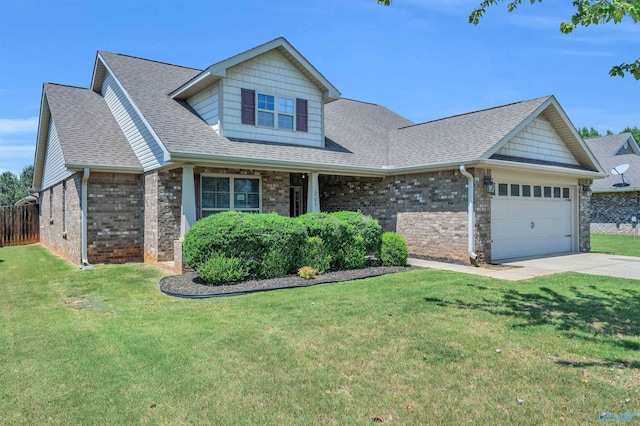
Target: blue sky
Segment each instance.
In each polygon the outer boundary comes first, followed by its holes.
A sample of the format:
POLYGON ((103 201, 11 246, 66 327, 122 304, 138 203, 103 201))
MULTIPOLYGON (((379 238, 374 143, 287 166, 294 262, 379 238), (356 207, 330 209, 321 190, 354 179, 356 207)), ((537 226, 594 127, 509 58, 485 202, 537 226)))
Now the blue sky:
POLYGON ((509 15, 505 4, 491 8, 479 26, 468 25, 468 15, 481 0, 394 0, 392 7, 378 6, 375 0, 312 0, 140 1, 134 0, 32 1, 0 0, 3 21, 0 27, 0 171, 9 170, 17 174, 33 160, 43 81, 85 87, 89 86, 97 49, 198 68, 202 68, 282 35, 286 38, 340 90, 344 97, 384 105, 416 123, 550 94, 555 95, 576 127, 592 126, 604 133, 608 128, 616 132, 627 126, 640 126, 640 82, 627 75, 624 79, 608 77, 610 66, 640 57, 640 25, 628 22, 580 28, 569 35, 559 33, 559 23, 572 15, 571 1, 547 0, 531 7, 528 3, 509 15))

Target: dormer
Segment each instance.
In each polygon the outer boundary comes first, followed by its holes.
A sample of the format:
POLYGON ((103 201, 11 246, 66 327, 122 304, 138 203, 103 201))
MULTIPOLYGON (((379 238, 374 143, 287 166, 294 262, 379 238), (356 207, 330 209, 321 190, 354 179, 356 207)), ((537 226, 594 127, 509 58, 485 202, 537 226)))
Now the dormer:
POLYGON ((615 151, 614 155, 618 155, 633 154, 640 155, 640 149, 632 134, 630 132, 627 137, 623 142, 615 151))
POLYGON ((282 37, 210 66, 170 94, 173 99, 184 101, 208 124, 221 136, 231 140, 242 140, 284 143, 320 147, 324 146, 324 105, 339 98, 341 93, 285 39, 282 37))

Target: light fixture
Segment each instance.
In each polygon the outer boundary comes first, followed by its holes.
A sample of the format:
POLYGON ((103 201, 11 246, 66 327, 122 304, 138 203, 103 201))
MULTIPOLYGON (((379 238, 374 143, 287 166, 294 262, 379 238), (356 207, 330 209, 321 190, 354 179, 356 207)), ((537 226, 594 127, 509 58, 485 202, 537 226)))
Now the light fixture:
POLYGON ((582 187, 583 195, 587 197, 591 197, 592 193, 592 190, 590 185, 584 184, 586 185, 582 185, 582 187))
POLYGON ((491 177, 486 177, 484 178, 484 182, 486 189, 487 193, 492 194, 496 193, 495 192, 495 184, 492 179, 491 177))

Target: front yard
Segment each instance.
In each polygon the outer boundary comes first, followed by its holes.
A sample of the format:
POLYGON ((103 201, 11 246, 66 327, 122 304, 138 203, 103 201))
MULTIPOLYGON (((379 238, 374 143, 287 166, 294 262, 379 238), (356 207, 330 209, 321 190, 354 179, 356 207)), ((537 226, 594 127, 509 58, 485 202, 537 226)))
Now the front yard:
POLYGON ((597 423, 602 411, 616 414, 640 412, 640 281, 573 274, 563 274, 514 283, 436 270, 420 270, 357 281, 219 299, 187 300, 168 297, 158 292, 159 271, 143 265, 98 266, 83 272, 36 246, 0 248, 0 424, 372 424, 574 424, 597 423))
POLYGON ((640 236, 628 235, 598 234, 591 234, 591 242, 592 252, 599 253, 606 253, 610 254, 640 257, 640 236))

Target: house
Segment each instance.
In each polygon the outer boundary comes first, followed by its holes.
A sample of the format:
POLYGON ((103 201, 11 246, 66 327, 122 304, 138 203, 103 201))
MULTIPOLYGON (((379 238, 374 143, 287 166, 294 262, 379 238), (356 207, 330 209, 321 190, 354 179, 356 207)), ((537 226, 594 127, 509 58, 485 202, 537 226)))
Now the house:
POLYGON ((608 174, 606 178, 594 182, 592 189, 593 193, 591 204, 591 233, 640 235, 640 227, 638 227, 638 221, 640 217, 640 149, 631 132, 621 134, 585 139, 588 146, 608 174), (629 168, 624 167, 625 163, 629 168))
POLYGON ((407 239, 411 255, 476 263, 536 254, 589 250, 589 184, 605 174, 553 95, 419 124, 414 123, 381 106, 342 98, 340 92, 284 38, 278 38, 200 70, 109 52, 98 51, 89 89, 44 83, 35 158, 34 186, 41 196, 41 243, 70 260, 82 264, 119 261, 172 262, 177 270, 182 268, 182 237, 199 218, 225 210, 275 213, 293 216, 312 211, 360 210, 378 219, 385 230, 397 230, 407 239))

